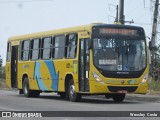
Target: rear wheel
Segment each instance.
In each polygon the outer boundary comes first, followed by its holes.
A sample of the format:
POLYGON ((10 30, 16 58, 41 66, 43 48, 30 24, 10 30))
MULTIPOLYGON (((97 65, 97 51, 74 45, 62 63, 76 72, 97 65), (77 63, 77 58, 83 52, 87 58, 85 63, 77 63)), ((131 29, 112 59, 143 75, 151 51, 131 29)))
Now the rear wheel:
POLYGON ((75 86, 72 78, 69 82, 68 87, 68 94, 69 100, 73 102, 77 102, 81 101, 81 94, 75 92, 75 86))
POLYGON ((124 100, 125 96, 125 94, 113 94, 113 97, 112 97, 115 103, 116 102, 122 102, 124 100))
POLYGON ((38 97, 40 95, 40 91, 34 90, 30 90, 29 86, 29 82, 27 77, 25 77, 23 83, 23 90, 24 96, 29 97, 38 97))
POLYGON ((61 92, 57 93, 59 94, 61 98, 65 98, 66 96, 65 92, 61 92))
POLYGON ((20 89, 19 92, 19 94, 23 94, 23 89, 20 89))
POLYGON ((112 98, 112 94, 105 94, 105 98, 108 99, 112 98))

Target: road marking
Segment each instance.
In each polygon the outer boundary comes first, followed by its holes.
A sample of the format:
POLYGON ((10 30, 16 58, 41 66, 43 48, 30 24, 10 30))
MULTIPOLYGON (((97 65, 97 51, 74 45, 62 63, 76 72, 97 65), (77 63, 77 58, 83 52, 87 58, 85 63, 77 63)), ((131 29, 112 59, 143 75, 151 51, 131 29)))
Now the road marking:
MULTIPOLYGON (((106 109, 106 107, 98 106, 86 105, 79 103, 73 104, 75 103, 69 105, 77 106, 80 106, 86 108, 86 107, 91 108, 95 108, 106 109)), ((93 110, 94 112, 94 109, 93 110)))
POLYGON ((21 111, 23 110, 14 109, 5 107, 1 107, 0 105, 0 109, 8 110, 15 111, 21 111))

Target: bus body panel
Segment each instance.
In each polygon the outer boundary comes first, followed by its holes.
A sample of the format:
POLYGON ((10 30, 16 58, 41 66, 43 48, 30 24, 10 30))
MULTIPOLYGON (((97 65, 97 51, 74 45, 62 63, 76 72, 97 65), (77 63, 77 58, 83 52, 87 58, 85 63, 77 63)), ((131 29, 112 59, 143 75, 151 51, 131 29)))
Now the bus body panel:
POLYGON ((6 83, 9 88, 11 88, 11 71, 9 70, 11 70, 10 66, 10 62, 6 62, 6 71, 5 69, 6 73, 6 83))
MULTIPOLYGON (((71 74, 72 74, 74 80, 76 85, 76 90, 78 93, 78 72, 74 73, 73 62, 73 60, 67 60, 63 59, 65 60, 38 60, 40 61, 19 62, 19 74, 18 76, 19 80, 18 88, 21 89, 22 89, 22 81, 23 75, 27 74, 27 75, 29 79, 30 89, 33 90, 51 91, 59 91, 64 92, 65 90, 65 86, 64 88, 65 83, 65 79, 66 75, 71 74)), ((77 69, 76 71, 78 71, 77 69)))
POLYGON ((34 72, 35 62, 33 61, 19 61, 18 66, 18 87, 19 89, 23 89, 23 82, 24 76, 28 77, 29 83, 29 85, 30 89, 35 90, 39 90, 39 89, 36 79, 34 77, 34 72))
MULTIPOLYGON (((22 89, 23 79, 24 76, 27 76, 29 81, 29 85, 31 90, 51 91, 60 92, 65 92, 65 79, 67 75, 71 75, 73 78, 75 86, 75 89, 77 93, 86 93, 84 92, 79 90, 79 53, 80 39, 87 38, 91 38, 92 36, 92 27, 95 24, 91 25, 72 28, 55 31, 43 32, 35 34, 26 35, 17 37, 13 37, 8 40, 11 42, 21 40, 37 38, 49 36, 53 36, 57 35, 62 34, 66 35, 67 34, 76 32, 78 34, 77 45, 77 54, 76 58, 72 59, 63 58, 61 59, 38 60, 34 61, 31 60, 27 61, 21 61, 19 57, 18 66, 18 89, 22 89)), ((137 93, 144 94, 147 92, 148 86, 148 79, 146 83, 142 84, 141 83, 141 82, 145 75, 147 75, 149 70, 148 69, 148 62, 145 70, 142 75, 138 78, 108 78, 103 76, 100 71, 97 70, 93 63, 93 51, 94 50, 90 49, 89 80, 89 92, 85 92, 88 94, 98 94, 115 93, 111 91, 110 91, 108 87, 109 85, 111 88, 122 87, 137 87, 137 89, 133 92, 129 92, 132 93, 137 93), (104 84, 95 81, 95 79, 93 76, 93 72, 97 73, 104 82, 104 84)), ((6 82, 9 87, 11 87, 10 72, 10 62, 6 62, 6 82)), ((21 42, 17 42, 18 45, 21 42)), ((20 50, 19 53, 20 55, 20 50)))

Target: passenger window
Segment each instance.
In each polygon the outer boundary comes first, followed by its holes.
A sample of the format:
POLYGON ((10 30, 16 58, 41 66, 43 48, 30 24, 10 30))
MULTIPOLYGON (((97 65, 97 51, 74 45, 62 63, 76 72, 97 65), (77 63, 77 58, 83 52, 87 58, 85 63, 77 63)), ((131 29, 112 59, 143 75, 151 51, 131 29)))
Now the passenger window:
POLYGON ((8 43, 7 46, 7 61, 10 61, 11 57, 11 43, 8 43))
POLYGON ((75 58, 76 57, 77 45, 77 34, 69 34, 68 36, 67 34, 66 47, 66 51, 65 56, 68 58, 75 58))
POLYGON ((42 59, 50 59, 51 57, 51 50, 52 42, 51 44, 52 38, 50 37, 46 37, 48 38, 44 38, 42 44, 43 42, 42 49, 42 59))
POLYGON ((53 47, 53 58, 63 58, 64 57, 65 43, 65 36, 63 35, 59 36, 57 36, 54 38, 53 47))
POLYGON ((26 41, 22 41, 21 48, 21 60, 28 60, 29 58, 29 49, 30 41, 28 40, 24 40, 26 41))
POLYGON ((31 46, 31 53, 30 58, 31 60, 35 60, 39 59, 39 49, 40 43, 40 39, 34 39, 33 41, 32 39, 31 46))

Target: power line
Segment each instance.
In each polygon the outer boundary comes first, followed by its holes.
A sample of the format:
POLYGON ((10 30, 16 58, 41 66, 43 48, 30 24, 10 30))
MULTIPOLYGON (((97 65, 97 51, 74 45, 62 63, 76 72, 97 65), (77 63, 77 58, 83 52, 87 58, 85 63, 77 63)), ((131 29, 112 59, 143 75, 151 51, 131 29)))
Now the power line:
POLYGON ((19 1, 21 0, 15 0, 13 1, 4 1, 0 2, 1 3, 14 3, 21 2, 19 3, 30 2, 37 2, 44 1, 42 2, 47 1, 55 1, 53 0, 29 0, 21 1, 23 0, 19 1))
MULTIPOLYGON (((137 17, 137 21, 138 20, 144 19, 143 20, 145 19, 143 17, 149 14, 146 14, 150 11, 146 11, 145 13, 137 17)), ((150 22, 150 24, 151 24, 151 23, 150 22)))
POLYGON ((150 7, 146 5, 146 0, 143 0, 144 4, 144 8, 145 10, 149 10, 150 8, 150 7))
POLYGON ((126 16, 133 15, 134 12, 136 12, 137 8, 141 7, 143 4, 143 2, 140 3, 136 6, 130 11, 129 10, 126 14, 126 16))
POLYGON ((140 22, 134 22, 135 24, 142 25, 149 25, 149 26, 153 24, 149 23, 146 23, 140 22))

